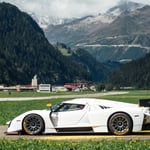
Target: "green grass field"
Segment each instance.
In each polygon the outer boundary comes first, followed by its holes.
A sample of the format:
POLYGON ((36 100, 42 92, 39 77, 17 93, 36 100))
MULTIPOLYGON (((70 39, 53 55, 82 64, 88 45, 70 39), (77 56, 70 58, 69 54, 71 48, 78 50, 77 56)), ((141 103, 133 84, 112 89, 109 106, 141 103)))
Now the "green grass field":
POLYGON ((110 141, 106 140, 98 141, 91 141, 93 140, 87 141, 61 141, 37 140, 28 140, 21 139, 17 140, 0 140, 0 150, 40 150, 150 150, 150 140, 142 140, 144 141, 136 140, 124 140, 126 141, 120 140, 114 140, 110 141))
POLYGON ((45 93, 43 92, 39 92, 33 91, 35 92, 30 91, 26 92, 26 91, 19 92, 13 91, 4 91, 6 92, 0 91, 0 98, 15 97, 37 97, 41 96, 40 97, 44 96, 48 96, 63 95, 73 95, 71 94, 75 95, 79 94, 96 93, 94 92, 90 91, 78 92, 80 93, 76 92, 55 92, 57 93, 53 92, 49 92, 45 93))
POLYGON ((129 91, 129 93, 128 94, 114 95, 110 96, 106 96, 103 98, 107 99, 111 99, 112 100, 125 102, 138 104, 140 98, 141 99, 150 99, 150 90, 137 90, 135 91, 129 91))
MULTIPOLYGON (((0 125, 4 125, 8 121, 20 114, 29 110, 46 109, 46 104, 48 103, 52 103, 53 105, 62 101, 66 100, 68 99, 52 99, 48 100, 40 100, 22 101, 4 101, 0 102, 0 125)), ((143 99, 148 98, 150 99, 150 91, 130 91, 128 94, 108 96, 100 97, 100 98, 113 100, 118 101, 128 102, 131 103, 138 103, 139 99, 143 99)), ((17 95, 24 97, 36 96, 36 97, 40 95, 38 94, 42 94, 43 96, 51 93, 47 93, 44 95, 44 93, 28 92, 30 93, 24 92, 15 92, 14 91, 13 96, 17 97, 17 95)), ((86 92, 84 93, 83 91, 82 95, 86 94, 86 92)), ((2 93, 2 98, 4 96, 2 93)), ((59 93, 57 94, 62 94, 63 93, 59 93)), ((57 93, 55 93, 56 96, 57 93)), ((5 91, 4 93, 6 94, 5 91)), ((63 94, 65 94, 64 92, 63 94)), ((71 94, 70 92, 69 94, 71 94)), ((79 94, 81 94, 80 92, 79 94)), ((0 93, 1 94, 2 92, 0 93)), ((0 96, 1 98, 1 95, 0 96)))

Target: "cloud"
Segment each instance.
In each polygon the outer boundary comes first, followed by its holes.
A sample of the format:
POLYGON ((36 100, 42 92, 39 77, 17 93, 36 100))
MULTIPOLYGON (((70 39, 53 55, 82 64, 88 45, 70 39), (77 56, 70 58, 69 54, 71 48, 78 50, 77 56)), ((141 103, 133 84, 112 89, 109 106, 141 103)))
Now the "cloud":
MULTIPOLYGON (((116 5, 120 0, 82 0, 84 1, 78 0, 0 0, 0 2, 4 2, 2 1, 9 2, 15 5, 21 9, 21 10, 30 12, 34 12, 37 16, 46 15, 54 17, 66 18, 77 17, 81 17, 87 15, 94 15, 96 14, 105 12, 108 9, 116 5)), ((150 4, 150 0, 142 0, 142 4, 143 2, 149 4, 150 4)), ((131 0, 137 2, 141 2, 141 0, 131 0)))
POLYGON ((150 5, 150 0, 131 0, 134 2, 146 4, 150 5))
POLYGON ((91 14, 97 14, 103 12, 107 9, 114 5, 119 1, 117 0, 83 0, 85 1, 77 0, 38 0, 0 0, 0 2, 5 1, 5 2, 9 2, 19 7, 21 10, 26 11, 34 12, 35 14, 46 15, 46 14, 50 16, 65 17, 69 18, 72 17, 78 17, 91 14))

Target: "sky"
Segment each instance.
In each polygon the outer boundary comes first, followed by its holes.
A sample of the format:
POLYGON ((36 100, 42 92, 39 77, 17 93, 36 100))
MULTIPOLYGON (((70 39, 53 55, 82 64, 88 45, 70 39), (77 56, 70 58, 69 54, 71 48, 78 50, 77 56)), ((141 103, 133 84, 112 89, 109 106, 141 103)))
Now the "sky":
MULTIPOLYGON (((26 12, 35 13, 37 17, 38 16, 48 16, 61 18, 65 18, 82 17, 88 15, 96 15, 100 13, 103 13, 110 8, 114 6, 120 1, 126 1, 124 0, 0 0, 0 2, 8 2, 15 5, 21 10, 26 12)), ((150 5, 150 0, 129 0, 132 1, 150 5)))

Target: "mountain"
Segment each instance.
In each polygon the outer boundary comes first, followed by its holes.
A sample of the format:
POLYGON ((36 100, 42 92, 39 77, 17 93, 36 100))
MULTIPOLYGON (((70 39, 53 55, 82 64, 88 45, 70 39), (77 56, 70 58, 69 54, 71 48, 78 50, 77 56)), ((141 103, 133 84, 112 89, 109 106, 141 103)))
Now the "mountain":
MULTIPOLYGON (((40 14, 36 14, 34 13, 29 11, 28 14, 30 14, 33 18, 39 25, 43 30, 48 29, 46 28, 50 25, 56 25, 65 24, 73 21, 74 20, 78 19, 76 18, 71 18, 69 19, 67 18, 53 17, 47 14, 44 15, 39 13, 40 14)), ((117 6, 114 7, 108 10, 105 14, 106 15, 113 16, 117 16, 121 14, 123 12, 128 11, 126 10, 132 11, 138 8, 144 7, 143 6, 143 4, 135 3, 125 0, 120 0, 120 1, 117 6)), ((97 15, 99 16, 102 14, 97 15)))
POLYGON ((64 19, 56 17, 51 17, 47 15, 41 15, 37 16, 36 14, 32 12, 28 12, 28 13, 38 24, 43 30, 48 29, 46 28, 50 25, 56 25, 63 24, 69 21, 70 20, 71 22, 71 19, 64 19))
POLYGON ((109 83, 112 83, 113 86, 120 87, 133 87, 145 89, 149 89, 150 85, 150 54, 147 54, 146 56, 137 60, 131 61, 133 62, 128 63, 121 67, 121 69, 113 74, 109 80, 109 83))
POLYGON ((144 5, 139 3, 129 1, 125 0, 120 0, 120 2, 118 3, 119 4, 109 9, 106 13, 107 14, 111 15, 118 16, 122 14, 127 12, 131 12, 137 9, 144 7, 144 5))
POLYGON ((92 81, 99 82, 101 78, 101 81, 103 81, 107 79, 111 74, 120 68, 121 64, 116 62, 112 62, 110 61, 105 63, 101 63, 97 61, 86 51, 80 48, 71 48, 66 46, 66 45, 62 43, 58 43, 54 45, 63 55, 67 57, 71 60, 78 63, 79 64, 85 68, 87 68, 88 71, 91 72, 92 77, 92 81))
POLYGON ((77 19, 69 23, 62 24, 58 25, 50 25, 45 32, 46 36, 51 43, 61 42, 73 47, 78 47, 87 50, 95 58, 100 62, 112 61, 133 60, 137 59, 141 57, 150 52, 149 42, 150 36, 149 32, 150 26, 149 27, 150 19, 149 15, 150 13, 150 6, 144 6, 141 4, 130 2, 119 3, 116 7, 114 7, 109 10, 104 14, 100 14, 97 16, 88 16, 83 18, 77 19))
POLYGON ((21 11, 16 7, 10 4, 6 3, 0 3, 0 84, 5 84, 9 85, 16 84, 30 84, 32 77, 36 74, 38 78, 39 83, 58 83, 73 82, 78 80, 83 81, 87 80, 90 81, 92 80, 91 73, 87 69, 83 67, 79 64, 64 56, 55 48, 49 43, 45 36, 43 31, 31 17, 27 14, 21 11))
POLYGON ((73 20, 73 21, 62 24, 56 25, 49 25, 47 29, 44 30, 46 36, 51 43, 55 43, 59 42, 64 43, 72 47, 76 46, 76 45, 81 43, 84 38, 85 40, 86 36, 87 36, 94 32, 103 28, 108 24, 112 22, 113 22, 115 17, 110 15, 100 14, 96 16, 86 16, 82 18, 76 19, 73 20))

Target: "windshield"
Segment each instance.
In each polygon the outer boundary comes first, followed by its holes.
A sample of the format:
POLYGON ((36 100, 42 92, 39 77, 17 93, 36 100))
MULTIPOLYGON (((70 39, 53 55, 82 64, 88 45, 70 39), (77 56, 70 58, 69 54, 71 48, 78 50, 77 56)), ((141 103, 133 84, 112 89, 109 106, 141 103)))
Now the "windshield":
POLYGON ((50 109, 54 112, 63 104, 61 103, 53 105, 50 109))

